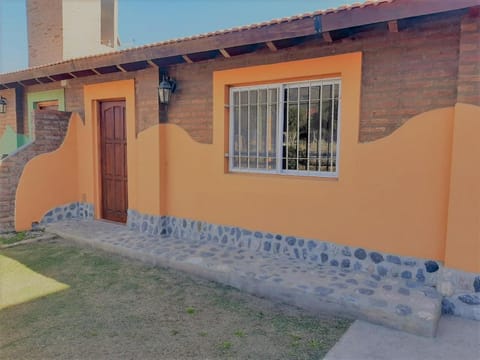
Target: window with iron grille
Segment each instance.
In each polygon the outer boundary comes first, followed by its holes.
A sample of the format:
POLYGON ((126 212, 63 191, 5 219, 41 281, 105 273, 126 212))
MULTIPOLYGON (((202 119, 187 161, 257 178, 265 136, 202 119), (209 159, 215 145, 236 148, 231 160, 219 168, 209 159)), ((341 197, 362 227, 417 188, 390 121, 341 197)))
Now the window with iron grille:
POLYGON ((321 176, 332 177, 337 176, 338 158, 340 82, 337 78, 307 82, 244 87, 231 87, 230 92, 230 138, 229 167, 231 172, 247 172, 321 176))

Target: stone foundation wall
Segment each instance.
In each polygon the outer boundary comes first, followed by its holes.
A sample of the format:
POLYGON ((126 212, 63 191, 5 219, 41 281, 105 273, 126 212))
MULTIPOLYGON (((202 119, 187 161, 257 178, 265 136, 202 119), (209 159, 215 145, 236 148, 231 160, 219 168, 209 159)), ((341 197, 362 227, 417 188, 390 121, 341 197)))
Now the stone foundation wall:
POLYGON ((263 232, 232 226, 213 224, 206 222, 168 216, 156 216, 140 213, 134 210, 129 210, 127 223, 128 229, 155 236, 170 236, 176 238, 188 238, 194 240, 202 240, 213 241, 223 245, 233 246, 287 257, 291 257, 322 265, 328 265, 348 270, 365 271, 379 277, 399 277, 431 285, 437 284, 439 270, 443 267, 440 262, 432 260, 405 257, 373 251, 367 249, 344 246, 328 242, 282 234, 263 232))
MULTIPOLYGON (((376 280, 389 277, 399 277, 406 280, 406 285, 413 288, 425 285, 434 287, 444 296, 442 302, 442 312, 470 319, 480 320, 480 274, 467 273, 443 267, 441 263, 437 261, 387 254, 362 248, 355 248, 327 242, 280 234, 256 231, 232 226, 228 226, 171 216, 157 216, 145 214, 128 209, 127 227, 133 231, 157 237, 165 237, 189 239, 193 241, 207 241, 234 248, 253 250, 261 256, 268 254, 284 257, 287 262, 291 259, 297 259, 313 264, 332 266, 347 271, 351 270, 367 272, 376 280)), ((57 207, 47 212, 41 221, 41 225, 71 219, 94 219, 94 205, 87 203, 76 202, 57 207)))
POLYGON ((52 209, 45 214, 40 223, 41 225, 45 225, 54 222, 76 218, 85 219, 94 219, 94 208, 93 204, 87 203, 77 202, 65 204, 52 209))
MULTIPOLYGON (((203 240, 216 242, 222 245, 252 250, 286 257, 294 258, 321 265, 327 265, 347 270, 365 271, 376 277, 399 277, 437 287, 442 294, 450 296, 457 292, 465 292, 480 293, 480 274, 469 273, 444 267, 442 263, 434 260, 422 259, 383 253, 362 248, 356 248, 327 242, 288 235, 256 231, 238 227, 214 224, 207 222, 169 216, 155 216, 128 209, 127 227, 131 230, 154 236, 162 236, 199 241, 203 240)), ((64 204, 48 211, 39 224, 43 225, 69 219, 94 219, 94 205, 89 203, 76 202, 68 204, 64 204)))

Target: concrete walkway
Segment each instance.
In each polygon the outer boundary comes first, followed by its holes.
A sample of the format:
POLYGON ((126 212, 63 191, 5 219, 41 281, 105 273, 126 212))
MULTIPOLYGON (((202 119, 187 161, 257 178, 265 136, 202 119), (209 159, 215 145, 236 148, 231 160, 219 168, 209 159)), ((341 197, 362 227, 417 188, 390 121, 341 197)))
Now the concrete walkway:
POLYGON ((355 322, 326 356, 324 360, 359 360, 363 359, 386 360, 414 360, 418 359, 425 360, 480 360, 480 322, 452 316, 443 316, 440 320, 436 338, 425 338, 360 321, 355 322))
POLYGON ((378 275, 321 265, 304 260, 221 244, 215 241, 182 239, 147 235, 132 231, 125 226, 107 222, 75 219, 49 224, 45 230, 61 237, 160 266, 169 267, 211 280, 232 286, 244 291, 274 300, 297 306, 313 313, 328 312, 352 318, 364 320, 424 336, 434 336, 441 311, 441 297, 433 288, 414 281, 397 278, 382 278, 378 275))

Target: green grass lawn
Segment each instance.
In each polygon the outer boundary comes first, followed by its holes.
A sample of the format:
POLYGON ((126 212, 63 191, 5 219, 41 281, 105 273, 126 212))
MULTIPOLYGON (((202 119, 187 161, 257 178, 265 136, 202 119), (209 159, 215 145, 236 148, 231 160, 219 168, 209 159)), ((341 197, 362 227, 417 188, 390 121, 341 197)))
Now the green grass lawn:
POLYGON ((320 359, 330 349, 350 325, 350 321, 330 316, 312 317, 295 308, 270 302, 215 283, 191 277, 180 272, 146 266, 141 263, 87 248, 81 248, 61 242, 38 243, 2 250, 2 254, 18 260, 35 271, 69 285, 69 289, 37 300, 0 311, 0 359, 225 359, 320 359))
POLYGON ((14 233, 6 235, 0 235, 0 245, 7 245, 11 244, 24 240, 27 236, 28 235, 24 232, 17 232, 19 233, 14 233))

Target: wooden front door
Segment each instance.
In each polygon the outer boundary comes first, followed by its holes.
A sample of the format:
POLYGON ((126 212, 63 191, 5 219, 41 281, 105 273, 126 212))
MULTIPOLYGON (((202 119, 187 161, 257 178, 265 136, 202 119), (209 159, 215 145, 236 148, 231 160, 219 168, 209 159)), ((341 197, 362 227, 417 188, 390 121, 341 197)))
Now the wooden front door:
POLYGON ((102 216, 104 219, 119 222, 126 222, 128 205, 128 195, 127 186, 128 182, 127 173, 127 147, 126 134, 125 111, 125 101, 109 101, 100 103, 100 137, 101 179, 102 216))

